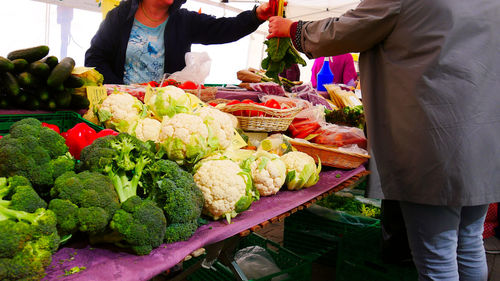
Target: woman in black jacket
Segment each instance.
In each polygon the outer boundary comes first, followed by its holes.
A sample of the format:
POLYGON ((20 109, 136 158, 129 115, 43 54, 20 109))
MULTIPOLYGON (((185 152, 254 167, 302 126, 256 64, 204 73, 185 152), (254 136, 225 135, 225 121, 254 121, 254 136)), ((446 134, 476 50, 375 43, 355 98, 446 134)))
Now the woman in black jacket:
POLYGON ((171 73, 183 69, 185 65, 185 53, 190 52, 192 44, 219 44, 233 42, 255 31, 259 25, 269 18, 271 11, 267 2, 249 11, 245 11, 232 18, 216 18, 212 16, 179 8, 187 0, 127 0, 121 2, 119 6, 109 12, 96 34, 91 41, 91 46, 87 51, 85 57, 85 66, 94 67, 104 76, 104 82, 109 84, 140 83, 154 80, 166 73, 171 73), (154 34, 161 34, 157 38, 154 34))

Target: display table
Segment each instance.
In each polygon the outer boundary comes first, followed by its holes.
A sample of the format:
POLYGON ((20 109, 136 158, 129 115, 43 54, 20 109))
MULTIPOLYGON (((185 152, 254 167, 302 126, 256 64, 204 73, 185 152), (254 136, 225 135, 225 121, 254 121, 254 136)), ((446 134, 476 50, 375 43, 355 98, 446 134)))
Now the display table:
POLYGON ((148 280, 182 261, 187 255, 200 248, 226 239, 252 229, 270 220, 284 216, 323 195, 344 188, 352 178, 357 178, 368 172, 361 166, 352 170, 341 170, 329 169, 321 172, 319 181, 315 186, 298 191, 281 191, 277 194, 269 197, 263 197, 258 201, 253 203, 250 209, 240 214, 229 225, 224 221, 216 221, 200 227, 188 241, 162 245, 146 256, 138 256, 125 252, 108 248, 92 247, 87 245, 77 248, 70 245, 59 250, 53 257, 52 263, 47 269, 47 276, 42 280, 104 280, 108 281, 113 280, 127 281, 148 280), (82 271, 65 277, 63 272, 77 266, 87 268, 82 271))

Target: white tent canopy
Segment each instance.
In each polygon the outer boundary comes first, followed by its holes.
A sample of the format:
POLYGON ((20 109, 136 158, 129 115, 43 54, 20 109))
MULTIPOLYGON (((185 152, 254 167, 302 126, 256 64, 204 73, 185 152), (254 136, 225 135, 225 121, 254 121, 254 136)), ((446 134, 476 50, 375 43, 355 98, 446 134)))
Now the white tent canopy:
MULTIPOLYGON (((102 0, 13 0, 4 2, 0 11, 0 24, 10 27, 4 30, 4 36, 13 40, 4 41, 0 45, 0 56, 5 56, 12 50, 44 44, 51 48, 51 54, 60 57, 69 56, 73 57, 78 65, 83 65, 84 55, 90 44, 90 40, 97 30, 102 18, 100 5, 102 0)), ((261 60, 265 57, 265 49, 263 43, 267 34, 268 24, 264 23, 257 31, 246 37, 229 44, 205 46, 201 45, 193 45, 193 51, 206 51, 212 59, 212 66, 210 75, 205 82, 210 83, 237 83, 236 74, 238 70, 250 67, 259 68, 261 60)), ((294 20, 314 20, 341 15, 346 11, 357 6, 360 0, 288 0, 286 11, 287 17, 294 20)), ((254 5, 268 1, 242 0, 188 0, 182 7, 196 11, 200 10, 205 13, 218 17, 227 16, 234 16, 244 10, 252 9, 254 5)), ((301 80, 309 81, 312 61, 308 61, 308 65, 301 69, 301 80)))

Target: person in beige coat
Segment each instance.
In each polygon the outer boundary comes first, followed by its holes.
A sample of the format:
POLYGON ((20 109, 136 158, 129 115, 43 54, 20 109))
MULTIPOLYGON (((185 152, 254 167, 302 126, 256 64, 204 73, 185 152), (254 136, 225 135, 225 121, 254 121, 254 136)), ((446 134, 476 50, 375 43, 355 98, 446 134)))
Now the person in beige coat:
POLYGON ((360 52, 359 65, 369 141, 379 175, 384 198, 400 201, 411 250, 421 280, 487 280, 487 272, 484 249, 481 237, 484 219, 489 202, 500 202, 500 0, 418 0, 364 0, 354 9, 337 18, 306 22, 273 17, 269 21, 269 37, 291 37, 294 47, 311 58, 336 55, 348 52, 360 52))

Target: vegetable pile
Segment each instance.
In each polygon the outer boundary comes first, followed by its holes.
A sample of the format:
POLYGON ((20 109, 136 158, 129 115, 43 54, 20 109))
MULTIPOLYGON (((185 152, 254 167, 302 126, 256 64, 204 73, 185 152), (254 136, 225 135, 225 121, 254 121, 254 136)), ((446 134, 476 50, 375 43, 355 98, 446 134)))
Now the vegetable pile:
MULTIPOLYGON (((75 66, 75 61, 70 57, 66 57, 59 60, 56 56, 48 56, 49 52, 49 47, 44 45, 12 51, 5 57, 0 57, 0 109, 11 108, 20 108, 33 110, 42 109, 48 110, 65 109, 85 109, 89 107, 89 102, 84 91, 79 89, 89 84, 89 78, 87 74, 72 74, 75 66)), ((100 79, 98 83, 102 84, 103 76, 97 73, 94 78, 100 79)))

